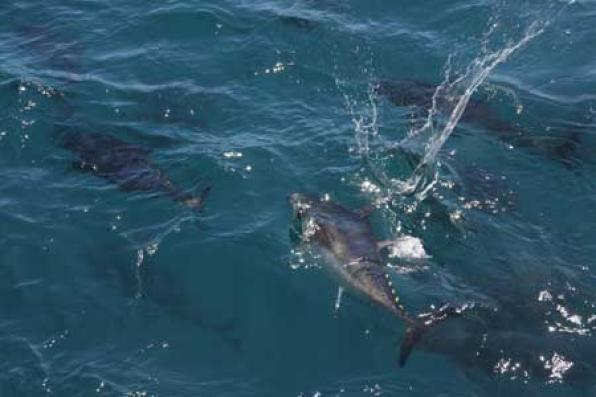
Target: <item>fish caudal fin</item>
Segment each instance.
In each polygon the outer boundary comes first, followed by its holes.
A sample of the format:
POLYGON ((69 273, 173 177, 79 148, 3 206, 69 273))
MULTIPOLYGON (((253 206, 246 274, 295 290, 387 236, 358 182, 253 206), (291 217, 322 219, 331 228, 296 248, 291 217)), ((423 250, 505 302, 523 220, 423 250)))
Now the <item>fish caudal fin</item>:
POLYGON ((411 322, 407 327, 401 343, 399 355, 399 364, 401 368, 406 364, 407 360, 416 344, 421 340, 423 336, 437 324, 448 318, 461 315, 463 313, 463 309, 446 305, 426 317, 422 317, 417 321, 411 322))
POLYGON ((422 337, 429 329, 423 324, 408 326, 406 330, 403 338, 401 343, 399 355, 399 366, 402 367, 406 364, 407 360, 411 353, 414 347, 422 337))

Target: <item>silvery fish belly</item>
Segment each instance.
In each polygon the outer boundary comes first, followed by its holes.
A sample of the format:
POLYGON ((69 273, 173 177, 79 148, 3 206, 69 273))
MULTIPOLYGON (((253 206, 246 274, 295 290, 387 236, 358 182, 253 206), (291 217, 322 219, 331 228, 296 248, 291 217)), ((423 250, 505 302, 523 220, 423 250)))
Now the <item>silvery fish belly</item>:
POLYGON ((364 262, 348 263, 343 266, 346 271, 347 275, 348 286, 361 296, 367 298, 380 305, 399 316, 407 319, 407 314, 404 308, 401 304, 399 298, 388 273, 378 263, 364 262))

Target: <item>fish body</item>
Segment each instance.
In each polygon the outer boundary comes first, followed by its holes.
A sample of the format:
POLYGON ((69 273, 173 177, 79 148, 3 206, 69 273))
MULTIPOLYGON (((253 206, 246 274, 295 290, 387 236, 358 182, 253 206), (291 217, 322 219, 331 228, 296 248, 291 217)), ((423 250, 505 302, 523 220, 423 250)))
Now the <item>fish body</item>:
POLYGON ((316 21, 302 17, 298 16, 288 15, 279 16, 280 20, 285 24, 301 29, 306 30, 311 30, 317 27, 318 25, 316 21))
MULTIPOLYGON (((581 145, 581 135, 576 131, 568 131, 561 136, 547 137, 532 136, 521 131, 519 127, 499 116, 485 101, 472 97, 468 103, 464 112, 461 117, 462 122, 482 127, 494 133, 502 142, 515 147, 524 147, 534 152, 542 154, 559 162, 567 167, 571 167, 577 162, 578 150, 581 145)), ((433 85, 422 81, 414 80, 379 81, 375 87, 375 92, 379 95, 384 97, 396 106, 403 107, 412 107, 416 116, 426 117, 423 112, 430 110, 433 103, 433 96, 437 88, 433 85)), ((449 101, 455 98, 438 96, 437 100, 442 101, 449 101)), ((439 102, 439 108, 441 108, 441 102, 439 102)))
MULTIPOLYGON (((420 110, 429 110, 432 106, 433 96, 436 90, 435 86, 428 83, 415 80, 397 80, 395 81, 382 81, 378 83, 375 88, 376 93, 385 97, 392 103, 397 106, 404 107, 409 107, 413 106, 420 110)), ((499 117, 488 105, 477 99, 471 98, 461 118, 463 122, 480 125, 492 131, 501 132, 516 132, 515 126, 499 117)))
POLYGON ((399 361, 403 366, 414 346, 427 331, 436 323, 455 313, 451 308, 445 308, 426 319, 412 317, 403 306, 392 283, 387 267, 383 265, 372 227, 368 219, 368 210, 352 211, 330 201, 323 201, 307 194, 295 193, 289 197, 295 218, 302 222, 303 235, 318 246, 324 259, 324 266, 340 284, 363 298, 380 306, 392 313, 406 323, 406 333, 402 342, 399 361))
POLYGON ((126 142, 110 135, 95 133, 82 133, 68 131, 60 137, 62 146, 72 152, 77 157, 73 163, 75 168, 90 172, 115 184, 125 191, 139 191, 161 193, 192 208, 201 208, 210 188, 203 190, 199 196, 193 196, 185 193, 175 186, 165 173, 151 162, 149 149, 126 142))
POLYGON ((367 218, 357 213, 331 202, 324 202, 302 194, 295 194, 290 198, 296 214, 303 218, 308 216, 307 227, 311 226, 314 230, 313 238, 325 259, 324 264, 329 272, 345 286, 362 296, 367 297, 376 303, 399 316, 406 317, 402 307, 397 303, 398 299, 393 288, 389 275, 382 264, 371 224, 367 218))

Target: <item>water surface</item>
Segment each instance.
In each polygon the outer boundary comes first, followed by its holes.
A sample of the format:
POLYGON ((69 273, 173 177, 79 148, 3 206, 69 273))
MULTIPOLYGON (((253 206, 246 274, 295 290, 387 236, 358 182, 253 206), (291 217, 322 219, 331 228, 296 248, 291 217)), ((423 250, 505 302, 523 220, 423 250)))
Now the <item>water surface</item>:
POLYGON ((0 5, 0 322, 0 396, 362 396, 593 395, 596 391, 596 280, 594 230, 596 219, 595 53, 596 5, 591 1, 423 1, 168 1, 24 0, 0 5), (477 311, 437 328, 416 350, 405 368, 397 368, 397 343, 403 331, 401 322, 357 299, 346 296, 337 317, 332 312, 337 287, 320 268, 319 259, 291 239, 287 194, 298 191, 326 194, 352 209, 373 203, 379 207, 372 218, 379 240, 407 235, 420 238, 430 259, 420 261, 390 260, 402 299, 415 313, 444 302, 477 304, 477 311), (213 185, 205 210, 199 214, 166 198, 146 192, 122 190, 103 179, 72 169, 74 155, 58 143, 61 131, 107 134, 151 150, 150 160, 188 194, 213 185), (378 81, 420 81, 449 88, 437 93, 457 100, 440 106, 426 129, 407 107, 396 106, 374 89, 378 81), (447 131, 456 102, 466 96, 487 106, 510 130, 462 120, 447 131), (444 132, 446 140, 421 174, 414 170, 444 132), (485 74, 487 59, 523 43, 485 74), (413 192, 402 189, 412 176, 421 176, 413 192))

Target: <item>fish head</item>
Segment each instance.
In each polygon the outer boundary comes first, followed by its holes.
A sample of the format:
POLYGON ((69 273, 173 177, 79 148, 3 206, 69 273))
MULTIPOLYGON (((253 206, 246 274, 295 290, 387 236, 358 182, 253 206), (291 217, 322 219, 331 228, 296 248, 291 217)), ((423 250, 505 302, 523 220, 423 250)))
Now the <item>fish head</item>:
POLYGON ((313 206, 317 201, 317 199, 310 195, 302 193, 292 193, 289 197, 289 202, 292 208, 293 213, 295 219, 301 220, 308 216, 313 206))
POLYGON ((317 226, 312 213, 316 205, 319 201, 316 197, 302 193, 294 193, 288 196, 290 205, 292 209, 292 215, 293 225, 291 229, 292 236, 297 240, 307 241, 316 232, 317 226))

